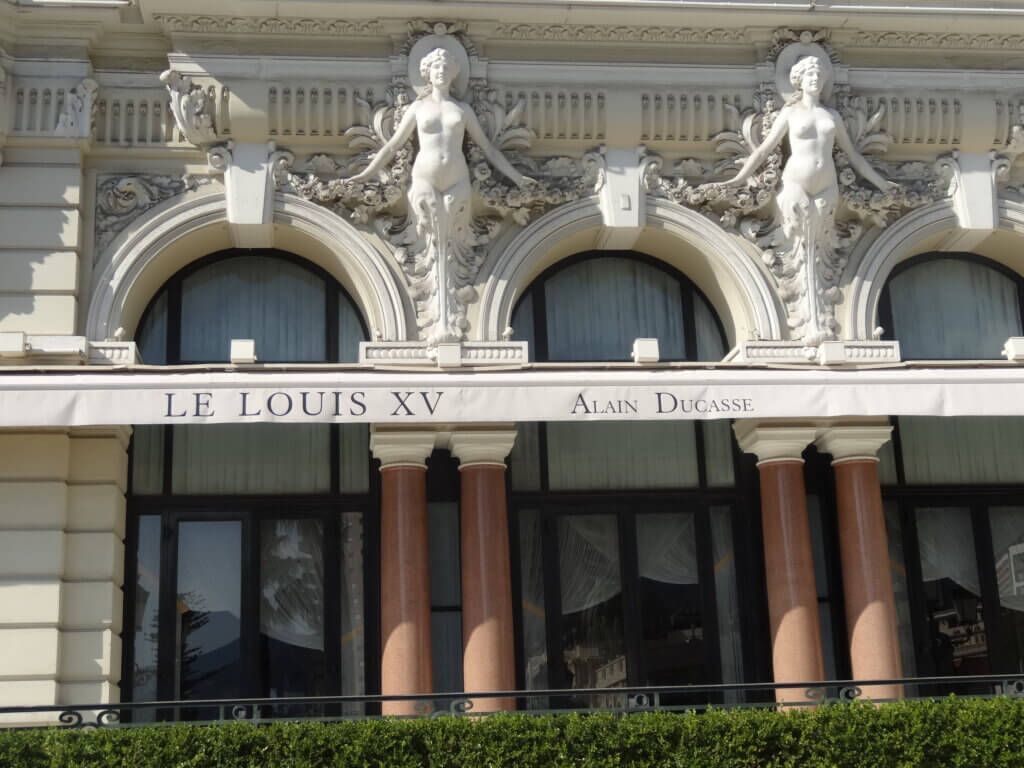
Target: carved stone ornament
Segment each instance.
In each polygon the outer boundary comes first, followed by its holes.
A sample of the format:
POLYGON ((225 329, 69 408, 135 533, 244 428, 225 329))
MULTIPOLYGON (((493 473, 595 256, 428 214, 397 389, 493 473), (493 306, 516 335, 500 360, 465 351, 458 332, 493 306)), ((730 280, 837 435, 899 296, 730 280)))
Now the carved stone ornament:
POLYGON ((901 214, 947 196, 949 180, 924 163, 870 165, 863 155, 884 153, 892 140, 880 128, 884 107, 869 115, 862 100, 853 96, 847 86, 833 83, 833 55, 823 33, 780 30, 770 54, 776 70, 775 82, 761 83, 752 108, 741 112, 726 104, 733 121, 732 128, 714 137, 717 152, 728 158, 709 172, 699 163, 688 159, 667 176, 656 163, 649 174, 648 186, 651 191, 702 212, 755 243, 778 285, 779 294, 785 304, 791 339, 803 342, 811 359, 820 343, 839 338, 835 307, 842 299, 840 283, 850 250, 867 226, 884 227, 901 214), (719 178, 737 166, 741 170, 728 180, 707 184, 708 176, 719 178), (788 146, 788 158, 781 152, 784 141, 788 146))
MULTIPOLYGON (((463 341, 468 328, 467 307, 478 299, 473 287, 487 246, 510 219, 521 226, 546 209, 594 192, 598 166, 591 159, 551 158, 538 162, 524 155, 535 135, 519 121, 525 103, 502 103, 484 79, 470 76, 482 68, 460 26, 412 22, 409 41, 402 49, 409 75, 395 77, 382 103, 359 103, 367 117, 366 124, 349 128, 343 136, 350 148, 362 152, 344 163, 320 154, 309 159, 306 173, 288 173, 285 183, 295 193, 326 206, 359 224, 372 226, 391 247, 408 280, 416 307, 419 336, 431 349, 440 343, 463 341)), ((276 166, 282 179, 283 163, 276 166)))
POLYGON ((56 135, 60 136, 78 138, 87 138, 91 133, 94 122, 97 103, 95 97, 98 86, 96 82, 86 77, 77 85, 67 91, 57 119, 55 130, 56 135))
POLYGON ((100 178, 97 187, 95 236, 97 255, 101 253, 132 220, 156 205, 187 190, 193 190, 201 183, 208 180, 190 176, 180 177, 161 175, 131 175, 100 178))
POLYGON ((205 91, 201 86, 194 84, 191 78, 170 69, 160 74, 160 80, 166 85, 170 98, 170 106, 177 126, 187 141, 198 146, 214 143, 217 139, 213 110, 213 96, 205 91))
POLYGON ((172 32, 246 34, 244 33, 333 36, 379 36, 385 34, 384 25, 377 19, 367 20, 318 19, 299 17, 268 17, 248 16, 244 17, 204 15, 161 14, 153 14, 153 22, 172 32))

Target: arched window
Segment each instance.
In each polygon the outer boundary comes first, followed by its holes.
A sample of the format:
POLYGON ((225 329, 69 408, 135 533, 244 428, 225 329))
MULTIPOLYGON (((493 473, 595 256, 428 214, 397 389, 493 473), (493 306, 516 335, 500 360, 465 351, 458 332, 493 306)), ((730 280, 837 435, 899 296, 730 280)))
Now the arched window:
MULTIPOLYGON (((942 417, 900 416, 892 443, 883 454, 879 472, 882 477, 906 676, 1024 672, 1024 419, 1017 417, 942 417)), ((912 259, 895 270, 883 292, 879 317, 890 338, 898 338, 905 360, 996 360, 1007 337, 1023 335, 1024 285, 1020 276, 993 262, 968 254, 933 254, 912 259)))
POLYGON ((907 360, 1000 359, 1003 345, 1008 337, 1022 335, 1022 282, 1021 277, 992 262, 965 254, 944 254, 916 258, 902 264, 893 272, 883 292, 880 310, 881 320, 890 337, 900 340, 902 357, 907 360))
MULTIPOLYGON (((370 476, 366 425, 296 424, 213 424, 136 427, 133 439, 126 574, 126 617, 124 691, 132 700, 267 697, 365 692, 363 523, 370 506, 370 476)), ((173 276, 150 303, 136 337, 146 364, 227 363, 231 338, 254 338, 259 362, 354 362, 366 333, 358 311, 339 284, 324 271, 278 251, 228 251, 202 259, 173 276)))
MULTIPOLYGON (((510 463, 513 514, 518 535, 522 681, 527 689, 613 687, 628 684, 674 684, 742 680, 740 617, 736 579, 748 577, 733 555, 733 520, 738 507, 734 479, 734 448, 729 421, 673 421, 568 421, 521 425, 510 463)), ((544 362, 611 362, 628 360, 635 337, 658 337, 662 361, 722 360, 727 349, 722 327, 706 299, 683 275, 640 253, 596 252, 579 255, 546 271, 526 290, 513 315, 514 337, 529 341, 533 360, 544 362)), ((586 406, 629 409, 628 402, 586 406)))

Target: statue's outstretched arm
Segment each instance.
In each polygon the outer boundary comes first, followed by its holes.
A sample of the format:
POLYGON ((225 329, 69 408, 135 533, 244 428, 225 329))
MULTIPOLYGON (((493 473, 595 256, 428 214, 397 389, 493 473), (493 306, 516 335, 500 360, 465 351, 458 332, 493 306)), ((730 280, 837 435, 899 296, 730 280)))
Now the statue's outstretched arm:
POLYGON ((788 108, 783 108, 777 117, 771 129, 760 145, 753 151, 735 176, 721 183, 727 185, 737 184, 746 181, 761 165, 772 151, 778 146, 788 129, 788 108))
POLYGON ((473 142, 479 146, 491 164, 501 173, 520 187, 530 180, 514 168, 501 151, 496 148, 486 135, 471 107, 463 103, 462 107, 466 123, 466 130, 473 142))
POLYGON ((418 103, 413 103, 406 111, 399 125, 392 136, 372 158, 370 163, 364 170, 349 179, 353 181, 364 181, 372 177, 391 160, 397 150, 408 141, 416 127, 416 115, 418 103))
POLYGON ((841 116, 834 111, 833 114, 836 124, 836 142, 841 150, 848 156, 851 165, 857 173, 881 191, 885 191, 890 188, 898 186, 895 182, 884 179, 857 150, 853 145, 841 116))

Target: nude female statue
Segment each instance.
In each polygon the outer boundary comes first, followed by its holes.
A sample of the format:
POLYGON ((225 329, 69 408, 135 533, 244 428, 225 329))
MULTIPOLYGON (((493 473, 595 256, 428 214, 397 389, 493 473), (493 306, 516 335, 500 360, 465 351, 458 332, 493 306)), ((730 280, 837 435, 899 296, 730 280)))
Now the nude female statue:
MULTIPOLYGON (((429 88, 406 111, 393 135, 373 157, 368 166, 350 180, 364 181, 374 177, 416 131, 419 144, 411 171, 411 183, 407 196, 418 234, 426 239, 424 247, 428 262, 436 266, 438 273, 437 285, 448 291, 455 290, 449 277, 448 262, 457 260, 476 244, 471 227, 471 179, 463 148, 466 133, 478 145, 490 163, 519 187, 533 181, 516 170, 485 134, 472 108, 451 95, 452 85, 459 73, 458 63, 448 50, 438 47, 426 54, 419 63, 419 71, 429 88)), ((432 343, 460 339, 462 328, 456 327, 463 319, 447 317, 449 301, 438 296, 434 330, 427 339, 432 343)))
POLYGON ((784 166, 776 199, 783 231, 795 263, 803 269, 807 279, 805 285, 808 296, 807 316, 797 320, 805 329, 804 340, 811 345, 834 335, 834 320, 823 321, 818 306, 817 269, 831 260, 837 242, 835 214, 839 199, 839 186, 832 148, 836 145, 846 154, 853 169, 882 192, 899 185, 882 178, 853 145, 841 116, 821 103, 821 95, 827 88, 829 72, 824 70, 818 57, 810 54, 798 60, 789 71, 789 81, 796 90, 777 116, 768 134, 747 159, 735 177, 715 185, 719 187, 738 184, 750 178, 784 137, 788 136, 790 155, 784 166))
POLYGON ((412 181, 408 196, 417 219, 429 213, 436 202, 442 201, 447 209, 454 204, 469 201, 471 186, 470 175, 463 151, 463 140, 466 133, 480 147, 491 164, 517 185, 528 183, 529 179, 517 171, 487 137, 471 107, 451 97, 450 88, 459 72, 457 63, 445 48, 436 48, 421 59, 419 71, 431 88, 407 109, 393 136, 373 157, 366 169, 352 177, 352 181, 363 181, 373 177, 416 130, 419 146, 412 168, 412 181))

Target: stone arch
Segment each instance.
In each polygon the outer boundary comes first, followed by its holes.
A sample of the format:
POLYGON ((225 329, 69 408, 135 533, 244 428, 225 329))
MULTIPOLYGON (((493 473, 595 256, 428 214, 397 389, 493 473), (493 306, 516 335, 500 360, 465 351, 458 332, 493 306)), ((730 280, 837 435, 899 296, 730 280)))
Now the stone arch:
MULTIPOLYGON (((669 201, 648 197, 646 225, 632 249, 660 259, 686 275, 706 296, 720 317, 731 345, 753 338, 780 339, 785 324, 783 311, 768 277, 759 267, 756 254, 739 238, 726 232, 706 217, 669 201)), ((478 322, 478 339, 499 340, 509 323, 516 302, 530 283, 549 266, 572 254, 597 248, 597 240, 603 223, 597 199, 589 198, 562 206, 550 212, 517 234, 497 256, 482 289, 478 322)))
MULTIPOLYGON (((187 264, 210 253, 233 247, 227 222, 225 195, 218 193, 174 198, 143 214, 112 243, 95 279, 86 324, 87 339, 98 340, 110 339, 122 327, 130 339, 149 300, 170 277, 187 264)), ((412 311, 407 296, 384 254, 377 250, 365 236, 346 221, 322 207, 293 195, 276 193, 274 204, 274 247, 290 251, 322 267, 344 286, 363 314, 372 335, 387 340, 406 340, 412 311)))
POLYGON ((894 268, 901 262, 923 253, 948 250, 953 253, 969 251, 1000 263, 1024 275, 1024 204, 1015 201, 999 200, 999 227, 977 244, 969 247, 959 247, 950 238, 960 227, 951 201, 941 201, 911 213, 892 224, 863 246, 858 260, 855 252, 857 268, 851 280, 843 324, 848 339, 870 339, 877 324, 878 309, 883 289, 894 268))

